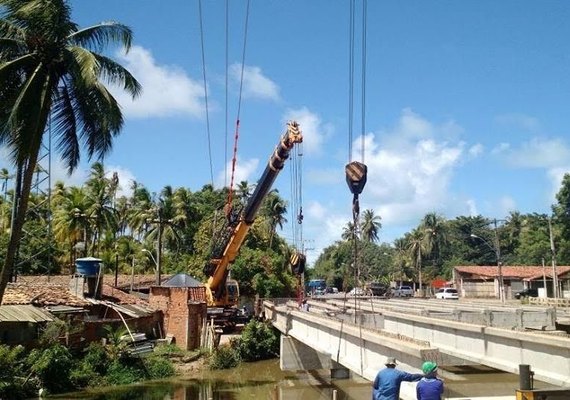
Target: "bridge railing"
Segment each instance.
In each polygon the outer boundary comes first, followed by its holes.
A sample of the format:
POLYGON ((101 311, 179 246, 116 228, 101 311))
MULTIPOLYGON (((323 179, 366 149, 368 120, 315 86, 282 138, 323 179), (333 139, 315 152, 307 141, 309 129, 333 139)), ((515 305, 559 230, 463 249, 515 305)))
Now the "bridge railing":
POLYGON ((570 298, 545 298, 533 297, 529 297, 529 304, 533 305, 537 305, 553 307, 570 307, 570 298))

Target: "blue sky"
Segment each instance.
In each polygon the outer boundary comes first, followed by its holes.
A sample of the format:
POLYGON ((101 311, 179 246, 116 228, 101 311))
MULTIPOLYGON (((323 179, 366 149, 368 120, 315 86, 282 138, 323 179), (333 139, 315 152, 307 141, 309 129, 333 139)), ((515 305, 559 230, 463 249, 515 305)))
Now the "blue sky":
MULTIPOLYGON (((570 171, 570 23, 570 1, 467 1, 410 1, 368 1, 365 128, 365 162, 369 167, 368 182, 361 197, 361 209, 371 208, 382 217, 381 240, 389 242, 415 226, 427 212, 437 212, 447 217, 480 214, 503 219, 510 211, 549 212, 564 172, 570 171)), ((349 1, 312 0, 252 0, 249 18, 242 99, 237 181, 256 182, 288 119, 297 119, 304 133, 303 158, 303 235, 308 241, 310 261, 314 259, 322 248, 340 238, 341 229, 351 217, 351 196, 344 179, 344 165, 348 162, 349 90, 349 1)), ((143 96, 133 103, 118 93, 126 118, 125 126, 105 164, 107 168, 119 171, 124 190, 133 178, 155 192, 168 184, 197 190, 211 181, 208 154, 198 1, 102 0, 94 1, 72 0, 73 17, 81 27, 112 19, 130 26, 134 32, 134 46, 128 55, 114 54, 144 86, 143 96)), ((225 0, 202 1, 203 26, 214 184, 224 185, 225 99, 225 0)), ((233 144, 243 46, 246 0, 229 1, 229 143, 233 144)), ((354 122, 353 130, 355 152, 361 142, 361 0, 356 2, 354 122)), ((290 169, 286 168, 274 184, 286 200, 290 198, 290 169)), ((71 185, 82 181, 88 165, 85 161, 81 170, 67 180, 71 185)), ((282 234, 288 238, 289 225, 282 234)))

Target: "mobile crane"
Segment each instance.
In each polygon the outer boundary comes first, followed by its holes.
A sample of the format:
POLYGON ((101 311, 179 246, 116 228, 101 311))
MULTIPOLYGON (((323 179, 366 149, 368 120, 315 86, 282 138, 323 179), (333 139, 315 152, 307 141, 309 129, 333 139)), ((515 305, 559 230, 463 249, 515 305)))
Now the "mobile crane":
POLYGON ((252 194, 241 213, 237 213, 233 210, 228 210, 227 218, 221 232, 221 237, 212 250, 212 257, 204 268, 204 272, 208 279, 206 285, 206 299, 209 318, 214 318, 216 325, 226 328, 232 328, 237 323, 246 319, 243 312, 237 308, 239 297, 239 286, 236 280, 228 279, 230 267, 236 258, 250 228, 254 222, 263 200, 271 188, 273 183, 283 167, 294 145, 302 142, 303 138, 297 122, 292 121, 287 123, 287 130, 282 136, 252 194))

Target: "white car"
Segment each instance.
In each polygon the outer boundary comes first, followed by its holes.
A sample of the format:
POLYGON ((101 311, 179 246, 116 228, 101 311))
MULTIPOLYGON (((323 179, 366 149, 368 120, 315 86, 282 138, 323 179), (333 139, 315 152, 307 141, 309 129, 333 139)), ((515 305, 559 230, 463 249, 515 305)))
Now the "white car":
POLYGON ((354 288, 348 292, 348 295, 351 296, 364 296, 365 294, 365 293, 363 289, 358 287, 356 287, 354 288))
POLYGON ((412 287, 408 286, 401 286, 393 290, 392 295, 393 293, 393 297, 412 297, 414 294, 412 287))
POLYGON ((459 299, 459 295, 457 290, 453 288, 443 288, 439 289, 435 296, 438 299, 450 299, 457 300, 459 299))

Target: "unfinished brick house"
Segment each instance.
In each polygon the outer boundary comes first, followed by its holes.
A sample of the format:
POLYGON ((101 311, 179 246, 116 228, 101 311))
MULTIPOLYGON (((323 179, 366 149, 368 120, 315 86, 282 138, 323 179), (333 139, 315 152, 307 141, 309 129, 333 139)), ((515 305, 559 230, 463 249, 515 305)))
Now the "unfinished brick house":
POLYGON ((150 307, 163 311, 163 323, 164 335, 172 337, 176 345, 182 349, 191 350, 200 347, 200 338, 206 313, 205 287, 193 278, 186 274, 177 274, 161 286, 154 286, 150 287, 149 302, 150 307))

